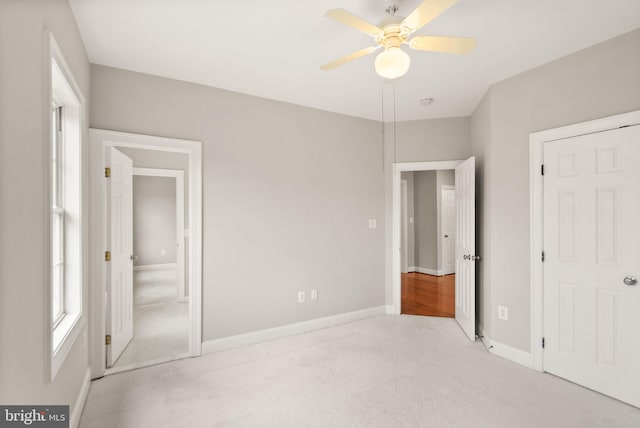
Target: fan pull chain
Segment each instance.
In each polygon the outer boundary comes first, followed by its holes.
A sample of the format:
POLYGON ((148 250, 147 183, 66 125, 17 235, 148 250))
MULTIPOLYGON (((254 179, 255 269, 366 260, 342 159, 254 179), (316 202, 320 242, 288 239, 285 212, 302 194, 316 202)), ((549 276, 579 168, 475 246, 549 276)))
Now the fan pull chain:
POLYGON ((396 161, 396 147, 397 135, 396 124, 397 126, 396 117, 396 82, 393 82, 393 130, 394 134, 393 139, 393 162, 395 165, 396 161))

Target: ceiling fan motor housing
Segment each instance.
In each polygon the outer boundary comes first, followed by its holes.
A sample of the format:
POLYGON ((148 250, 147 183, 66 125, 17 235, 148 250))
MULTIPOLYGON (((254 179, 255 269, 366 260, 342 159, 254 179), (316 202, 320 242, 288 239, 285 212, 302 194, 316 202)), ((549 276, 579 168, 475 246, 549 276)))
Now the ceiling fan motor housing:
POLYGON ((401 18, 399 23, 390 23, 382 27, 383 31, 381 34, 377 35, 375 39, 378 44, 382 46, 386 49, 393 48, 399 48, 402 44, 407 42, 409 34, 400 24, 403 18, 401 18))

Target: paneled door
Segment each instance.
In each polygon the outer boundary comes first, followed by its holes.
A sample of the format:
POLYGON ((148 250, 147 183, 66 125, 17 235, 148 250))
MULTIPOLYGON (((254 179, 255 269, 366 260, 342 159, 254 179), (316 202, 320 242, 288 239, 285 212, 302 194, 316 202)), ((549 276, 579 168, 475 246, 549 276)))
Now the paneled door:
POLYGON ((636 284, 640 273, 640 125, 548 142, 544 146, 544 370, 636 406, 640 406, 640 286, 636 284))
POLYGON ((108 283, 107 333, 112 341, 107 346, 107 367, 111 367, 119 357, 133 337, 133 236, 132 223, 133 213, 132 199, 133 195, 132 186, 133 169, 132 160, 116 149, 112 147, 107 149, 110 168, 110 176, 107 180, 109 205, 109 243, 111 255, 108 270, 109 274, 108 283))
POLYGON ((470 340, 475 341, 475 261, 480 258, 475 255, 475 158, 471 157, 455 168, 456 206, 456 230, 455 261, 456 265, 455 290, 455 318, 470 340))

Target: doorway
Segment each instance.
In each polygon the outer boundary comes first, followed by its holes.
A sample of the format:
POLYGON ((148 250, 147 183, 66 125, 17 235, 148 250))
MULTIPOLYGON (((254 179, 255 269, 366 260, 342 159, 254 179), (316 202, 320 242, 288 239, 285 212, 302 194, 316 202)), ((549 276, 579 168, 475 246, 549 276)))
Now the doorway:
MULTIPOLYGON (((91 145, 92 231, 93 237, 91 251, 93 285, 90 289, 91 348, 90 353, 92 378, 121 371, 201 354, 201 198, 201 148, 198 142, 90 129, 91 145), (157 236, 152 236, 152 246, 158 247, 149 252, 139 242, 134 251, 133 214, 134 180, 168 180, 173 202, 172 226, 159 226, 152 228, 157 236), (139 319, 143 310, 156 309, 168 303, 179 309, 171 314, 158 312, 155 321, 139 319), (139 331, 136 338, 135 326, 136 315, 146 333, 139 331), (167 234, 168 243, 159 241, 162 234, 167 234), (112 164, 114 158, 127 169, 112 164), (114 186, 123 189, 114 193, 114 186), (130 219, 117 221, 120 217, 130 219)), ((155 222, 162 221, 157 211, 155 218, 148 217, 142 221, 155 222)))
MULTIPOLYGON (((132 318, 133 326, 131 338, 123 350, 116 354, 113 346, 107 351, 107 368, 121 369, 149 362, 188 354, 188 294, 185 288, 185 223, 184 172, 188 167, 186 155, 172 154, 160 162, 178 169, 141 168, 135 165, 153 165, 156 151, 125 148, 114 148, 133 160, 132 207, 132 231, 133 237, 132 256, 132 318)), ((109 312, 107 312, 107 325, 109 325, 109 312)))
MULTIPOLYGON (((475 307, 475 263, 481 258, 475 254, 475 157, 462 161, 447 161, 395 163, 393 171, 392 192, 392 269, 393 313, 402 314, 402 259, 403 247, 402 228, 403 224, 402 217, 402 172, 454 170, 455 184, 456 229, 455 250, 455 288, 454 295, 455 307, 454 311, 456 320, 470 340, 474 341, 476 336, 475 307)), ((440 239, 436 239, 437 246, 447 244, 440 239)), ((436 200, 442 202, 441 197, 436 200)), ((405 224, 412 224, 408 220, 405 224)), ((408 242, 410 238, 403 240, 408 242)))
POLYGON ((402 199, 402 244, 403 250, 401 256, 403 271, 401 278, 402 295, 401 312, 405 314, 455 318, 455 232, 456 228, 455 213, 455 170, 406 171, 401 173, 402 199))

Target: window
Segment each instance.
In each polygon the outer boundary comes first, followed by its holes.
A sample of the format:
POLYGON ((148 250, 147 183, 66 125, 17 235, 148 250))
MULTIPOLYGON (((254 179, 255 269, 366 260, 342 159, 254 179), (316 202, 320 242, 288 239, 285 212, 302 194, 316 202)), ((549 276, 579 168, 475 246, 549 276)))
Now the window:
POLYGON ((62 162, 59 162, 63 142, 62 133, 62 107, 52 104, 51 149, 51 263, 52 322, 55 329, 65 315, 64 308, 64 218, 63 196, 62 192, 63 188, 62 162))
POLYGON ((82 313, 83 264, 82 257, 82 164, 81 159, 83 115, 84 101, 76 83, 55 41, 51 38, 51 72, 49 156, 50 204, 50 266, 51 326, 51 378, 53 379, 78 336, 81 329, 82 313))

